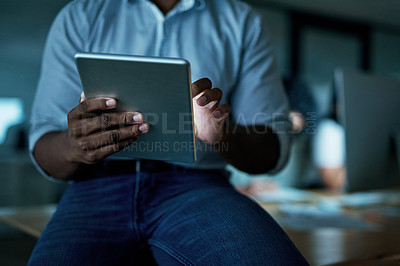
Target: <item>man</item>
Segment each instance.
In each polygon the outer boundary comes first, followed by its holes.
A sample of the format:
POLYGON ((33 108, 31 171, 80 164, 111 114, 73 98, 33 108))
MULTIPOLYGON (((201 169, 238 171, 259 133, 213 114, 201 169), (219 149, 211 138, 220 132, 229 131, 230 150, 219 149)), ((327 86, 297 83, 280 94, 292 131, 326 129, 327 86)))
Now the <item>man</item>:
POLYGON ((60 203, 54 216, 37 244, 30 261, 31 265, 55 264, 102 265, 149 264, 222 265, 235 264, 250 265, 307 264, 277 223, 255 203, 235 191, 221 171, 228 162, 241 169, 253 173, 279 170, 284 164, 287 152, 286 134, 275 134, 288 126, 284 114, 287 110, 287 104, 281 86, 268 36, 258 15, 247 5, 236 1, 171 0, 167 1, 125 0, 79 0, 71 3, 60 12, 52 26, 46 45, 41 76, 33 109, 30 145, 34 159, 46 175, 60 180, 73 180, 60 203), (209 147, 226 142, 228 149, 218 151, 200 150, 196 164, 178 166, 161 162, 147 161, 107 161, 107 157, 131 143, 151 129, 140 113, 127 113, 107 112, 116 108, 117 100, 109 98, 82 99, 77 106, 82 90, 74 63, 74 54, 79 51, 186 58, 191 64, 193 84, 196 136, 209 147))

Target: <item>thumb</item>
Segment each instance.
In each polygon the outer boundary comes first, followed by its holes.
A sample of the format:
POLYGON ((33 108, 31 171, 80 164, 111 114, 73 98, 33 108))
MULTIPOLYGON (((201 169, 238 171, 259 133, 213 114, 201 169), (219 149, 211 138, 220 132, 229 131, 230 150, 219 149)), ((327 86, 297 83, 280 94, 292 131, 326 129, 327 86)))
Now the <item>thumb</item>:
POLYGON ((80 103, 86 100, 86 98, 84 93, 82 90, 81 97, 79 103, 80 103))

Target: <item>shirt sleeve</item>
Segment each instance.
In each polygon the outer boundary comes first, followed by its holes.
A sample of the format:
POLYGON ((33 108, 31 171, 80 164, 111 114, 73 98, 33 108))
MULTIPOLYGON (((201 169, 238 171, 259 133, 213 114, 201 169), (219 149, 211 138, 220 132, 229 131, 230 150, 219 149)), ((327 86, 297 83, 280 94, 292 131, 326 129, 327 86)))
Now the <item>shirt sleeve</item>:
POLYGON ((32 108, 31 125, 29 136, 29 149, 34 163, 41 173, 48 177, 44 172, 37 164, 32 153, 36 143, 44 134, 55 131, 63 131, 67 129, 67 113, 79 103, 80 95, 82 90, 78 73, 75 65, 74 56, 82 47, 82 37, 81 35, 84 31, 84 26, 79 17, 79 14, 74 1, 63 9, 58 15, 52 25, 48 35, 43 56, 41 72, 37 89, 32 108))
POLYGON ((280 145, 280 157, 277 166, 268 173, 272 174, 283 168, 287 161, 290 144, 290 139, 288 133, 290 129, 290 123, 288 119, 288 113, 289 109, 287 100, 279 73, 269 33, 260 15, 254 13, 249 16, 243 41, 242 64, 236 88, 231 97, 232 115, 232 119, 237 123, 243 125, 266 125, 273 129, 278 136, 280 145))

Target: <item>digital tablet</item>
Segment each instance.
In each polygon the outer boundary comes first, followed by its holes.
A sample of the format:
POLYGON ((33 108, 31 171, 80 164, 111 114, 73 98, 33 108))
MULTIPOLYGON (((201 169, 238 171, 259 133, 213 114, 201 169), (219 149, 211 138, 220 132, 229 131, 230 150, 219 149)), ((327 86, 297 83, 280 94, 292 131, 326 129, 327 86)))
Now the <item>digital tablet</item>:
POLYGON ((141 136, 136 142, 117 153, 112 157, 137 158, 189 163, 195 162, 196 156, 191 89, 190 66, 187 60, 171 58, 150 57, 89 53, 78 53, 74 56, 86 98, 103 97, 112 97, 117 99, 117 111, 136 111, 143 114, 146 122, 150 123, 150 130, 141 136))

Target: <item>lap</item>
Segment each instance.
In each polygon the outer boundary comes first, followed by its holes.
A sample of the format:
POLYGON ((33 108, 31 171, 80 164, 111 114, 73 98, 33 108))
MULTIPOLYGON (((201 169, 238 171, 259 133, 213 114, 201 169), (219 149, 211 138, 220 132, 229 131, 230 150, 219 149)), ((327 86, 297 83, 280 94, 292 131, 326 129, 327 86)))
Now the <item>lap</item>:
POLYGON ((249 265, 299 265, 305 263, 295 247, 282 230, 268 214, 253 201, 238 193, 229 185, 228 181, 217 172, 197 171, 188 171, 180 173, 165 173, 161 175, 144 175, 138 184, 134 176, 124 176, 105 178, 73 183, 65 194, 48 226, 39 240, 30 261, 30 265, 73 265, 77 264, 94 265, 116 264, 121 265, 136 265, 157 263, 163 265, 185 264, 208 265, 226 265, 230 264, 249 265))
POLYGON ((151 261, 152 257, 147 246, 136 237, 132 225, 133 182, 134 178, 126 176, 102 178, 80 182, 75 182, 70 185, 59 204, 56 212, 40 238, 32 254, 29 264, 34 265, 132 265, 139 260, 151 261))
MULTIPOLYGON (((167 253, 172 260, 177 260, 186 265, 301 265, 307 264, 292 242, 276 223, 258 204, 237 192, 231 186, 227 185, 192 190, 175 198, 172 205, 174 210, 165 215, 162 220, 149 238, 149 244, 155 254, 167 253)), ((155 255, 156 262, 162 263, 155 255)), ((163 256, 164 261, 169 256, 163 256)))

